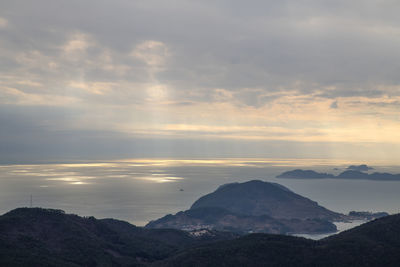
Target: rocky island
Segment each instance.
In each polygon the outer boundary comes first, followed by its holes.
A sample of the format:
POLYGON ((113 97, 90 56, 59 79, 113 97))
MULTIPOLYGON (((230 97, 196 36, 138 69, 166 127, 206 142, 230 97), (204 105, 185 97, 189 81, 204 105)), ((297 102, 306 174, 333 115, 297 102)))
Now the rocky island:
POLYGON ((219 187, 215 192, 206 195, 195 201, 189 210, 183 211, 173 215, 169 214, 157 220, 149 222, 146 226, 148 228, 171 228, 184 230, 207 229, 236 232, 242 234, 256 232, 281 234, 298 233, 308 233, 308 234, 336 232, 336 227, 332 222, 346 220, 347 216, 327 209, 321 206, 316 202, 295 193, 280 184, 261 181, 257 180, 247 182, 227 184, 219 187))
POLYGON ((337 175, 326 173, 319 172, 312 170, 306 170, 298 169, 284 172, 281 174, 276 176, 276 178, 301 179, 351 179, 366 180, 389 181, 400 181, 400 174, 394 174, 383 172, 375 172, 370 174, 366 172, 375 169, 364 164, 357 166, 352 165, 346 168, 346 170, 337 175))

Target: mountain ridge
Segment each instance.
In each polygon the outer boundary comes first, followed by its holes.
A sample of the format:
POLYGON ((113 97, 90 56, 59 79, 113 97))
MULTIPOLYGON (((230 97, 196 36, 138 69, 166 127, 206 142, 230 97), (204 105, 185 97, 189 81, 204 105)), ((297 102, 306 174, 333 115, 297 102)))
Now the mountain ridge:
POLYGON ((187 232, 171 229, 146 229, 134 226, 126 222, 113 219, 97 219, 93 217, 81 217, 58 210, 37 208, 19 208, 0 216, 0 266, 66 266, 70 267, 83 266, 225 266, 374 266, 397 266, 400 261, 400 214, 392 215, 377 219, 357 227, 318 241, 293 236, 266 234, 252 234, 239 237, 228 233, 214 232, 197 232, 195 236, 187 232))
POLYGON ((184 248, 212 241, 233 238, 237 236, 229 233, 210 232, 211 235, 196 237, 187 232, 180 231, 175 229, 146 229, 132 225, 126 222, 113 219, 97 219, 93 217, 82 217, 72 214, 67 214, 60 210, 36 208, 18 208, 0 216, 0 266, 139 266, 154 261, 163 259, 184 248))
POLYGON ((309 170, 295 169, 296 170, 287 171, 280 174, 275 177, 277 178, 300 179, 358 179, 369 180, 392 181, 400 181, 400 174, 393 174, 389 173, 375 172, 371 174, 358 170, 348 169, 335 176, 335 175, 327 173, 323 173, 317 172, 313 170, 309 170))

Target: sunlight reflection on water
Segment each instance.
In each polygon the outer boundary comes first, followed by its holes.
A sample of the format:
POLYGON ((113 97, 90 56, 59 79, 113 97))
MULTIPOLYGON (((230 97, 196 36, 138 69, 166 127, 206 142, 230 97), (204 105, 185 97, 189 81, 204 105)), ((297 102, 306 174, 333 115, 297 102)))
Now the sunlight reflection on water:
MULTIPOLYGON (((29 205, 29 195, 33 195, 35 205, 40 207, 63 209, 67 212, 87 216, 92 215, 99 218, 110 217, 126 220, 139 226, 170 213, 175 213, 189 208, 192 203, 201 196, 213 191, 222 184, 234 182, 241 182, 256 179, 277 182, 286 186, 295 192, 318 202, 329 209, 340 212, 347 212, 354 210, 386 211, 392 213, 398 212, 398 203, 400 203, 400 182, 351 180, 305 180, 279 179, 273 178, 282 172, 296 168, 314 169, 320 171, 333 172, 333 168, 343 169, 350 164, 360 164, 366 162, 349 162, 344 160, 298 159, 194 159, 190 160, 164 159, 133 159, 117 161, 103 162, 24 165, 0 165, 0 212, 4 213, 14 208, 29 205)), ((368 163, 381 171, 395 171, 399 168, 383 162, 368 163)))

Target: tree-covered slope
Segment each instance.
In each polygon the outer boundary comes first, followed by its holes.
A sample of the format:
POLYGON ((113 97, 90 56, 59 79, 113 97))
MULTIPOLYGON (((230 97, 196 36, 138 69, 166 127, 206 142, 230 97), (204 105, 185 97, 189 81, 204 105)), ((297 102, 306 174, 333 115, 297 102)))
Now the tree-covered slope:
POLYGON ((209 231, 202 235, 193 235, 187 232, 169 229, 146 229, 113 219, 98 220, 92 217, 84 218, 57 210, 33 208, 20 208, 0 216, 0 266, 197 266, 392 266, 400 266, 400 215, 392 215, 375 220, 334 236, 318 241, 285 235, 253 234, 237 238, 232 234, 209 231))
POLYGON ((254 234, 229 241, 219 242, 186 250, 177 254, 166 260, 153 264, 157 266, 279 266, 353 266, 400 266, 400 215, 393 215, 378 219, 347 231, 319 241, 314 241, 302 238, 287 236, 263 234, 254 234))
POLYGON ((76 215, 66 214, 62 211, 58 210, 35 208, 20 208, 0 216, 0 266, 135 266, 166 258, 181 249, 206 242, 235 237, 231 234, 215 233, 198 238, 193 236, 186 232, 170 229, 145 229, 134 226, 126 222, 110 219, 98 220, 92 217, 80 217, 76 215))

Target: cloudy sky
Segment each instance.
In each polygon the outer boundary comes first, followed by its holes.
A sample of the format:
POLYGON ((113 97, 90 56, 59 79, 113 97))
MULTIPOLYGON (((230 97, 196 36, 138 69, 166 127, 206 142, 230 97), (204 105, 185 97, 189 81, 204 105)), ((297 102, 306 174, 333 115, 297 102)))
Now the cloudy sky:
POLYGON ((400 2, 388 0, 323 1, 317 0, 250 1, 224 0, 203 1, 157 0, 70 1, 38 0, 32 1, 2 0, 0 7, 0 162, 11 162, 42 160, 103 159, 138 157, 247 157, 338 158, 380 160, 400 160, 400 2))

